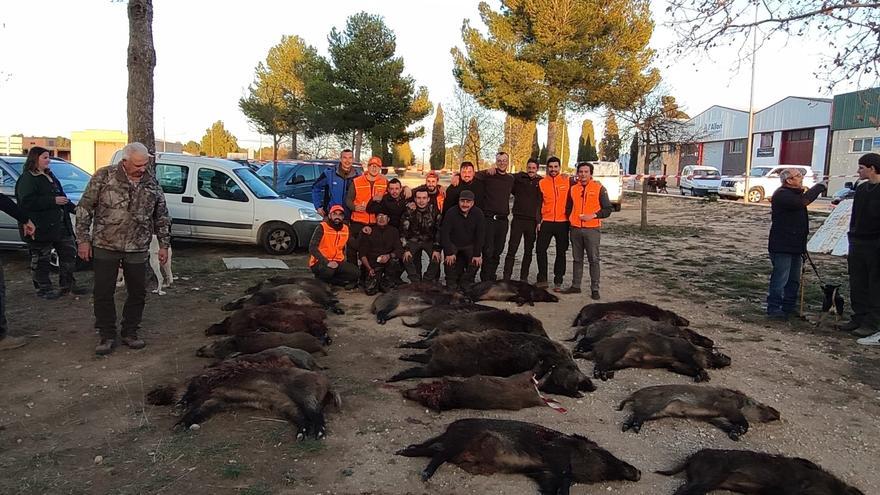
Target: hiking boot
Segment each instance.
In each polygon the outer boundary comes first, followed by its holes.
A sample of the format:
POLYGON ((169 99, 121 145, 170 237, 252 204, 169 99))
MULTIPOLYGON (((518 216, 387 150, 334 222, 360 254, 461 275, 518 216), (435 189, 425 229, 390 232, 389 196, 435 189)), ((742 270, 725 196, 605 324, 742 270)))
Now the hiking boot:
POLYGON ((856 320, 850 320, 849 322, 839 325, 838 328, 839 330, 849 332, 853 331, 857 329, 861 326, 860 322, 856 320))
POLYGON ((598 290, 595 290, 591 291, 591 299, 595 300, 599 300, 600 298, 600 294, 598 290))
POLYGON ((875 346, 880 345, 880 331, 873 334, 857 340, 858 344, 875 346))
POLYGON ((111 353, 116 345, 115 339, 101 339, 95 350, 96 355, 107 355, 111 353))
POLYGON ((554 283, 552 289, 554 292, 561 293, 563 289, 562 287, 562 283, 554 283))
POLYGON ((122 337, 122 343, 131 349, 135 350, 144 348, 146 344, 142 339, 139 339, 136 335, 134 336, 122 337))
POLYGON ((28 344, 30 342, 23 337, 10 337, 8 336, 0 339, 0 351, 14 349, 22 347, 28 344))
POLYGON ((581 293, 581 289, 577 287, 572 286, 559 291, 562 294, 579 294, 581 293))
POLYGON ((866 327, 859 327, 851 332, 851 334, 857 337, 868 337, 874 335, 877 330, 872 328, 866 327))
POLYGON ((549 285, 547 281, 539 281, 535 284, 537 288, 548 289, 549 287, 549 285))
POLYGON ((53 300, 58 299, 61 295, 59 292, 52 289, 48 289, 46 290, 41 290, 37 292, 37 296, 43 299, 48 300, 53 300))
POLYGON ((76 286, 71 287, 62 287, 60 290, 60 295, 63 296, 68 294, 79 295, 85 295, 89 293, 89 289, 84 287, 76 286))

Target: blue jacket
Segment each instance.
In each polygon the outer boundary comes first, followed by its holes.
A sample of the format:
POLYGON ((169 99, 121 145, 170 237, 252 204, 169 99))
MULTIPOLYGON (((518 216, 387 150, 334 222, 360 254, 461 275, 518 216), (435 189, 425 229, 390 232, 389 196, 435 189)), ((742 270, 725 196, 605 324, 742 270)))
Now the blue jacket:
POLYGON ((315 208, 323 208, 326 214, 329 210, 329 208, 335 205, 341 205, 345 210, 345 219, 350 218, 351 212, 347 206, 345 200, 347 192, 354 178, 360 175, 360 172, 353 167, 348 177, 343 177, 338 174, 338 167, 326 168, 313 185, 312 190, 312 201, 315 208))

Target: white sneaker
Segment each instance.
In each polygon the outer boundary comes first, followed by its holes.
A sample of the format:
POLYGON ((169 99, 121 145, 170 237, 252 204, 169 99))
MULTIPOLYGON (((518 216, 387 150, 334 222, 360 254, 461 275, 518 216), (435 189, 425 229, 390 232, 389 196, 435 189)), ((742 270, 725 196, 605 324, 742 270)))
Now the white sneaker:
POLYGON ((880 331, 870 336, 858 339, 857 343, 864 345, 880 345, 880 331))

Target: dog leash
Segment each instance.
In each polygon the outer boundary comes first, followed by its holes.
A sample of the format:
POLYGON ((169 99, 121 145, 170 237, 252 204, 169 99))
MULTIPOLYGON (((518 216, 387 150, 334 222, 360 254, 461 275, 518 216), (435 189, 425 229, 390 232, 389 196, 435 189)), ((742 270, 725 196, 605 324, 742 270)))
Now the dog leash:
POLYGON ((820 284, 821 285, 825 285, 825 284, 820 275, 817 268, 808 252, 803 253, 803 258, 807 260, 812 268, 820 284))

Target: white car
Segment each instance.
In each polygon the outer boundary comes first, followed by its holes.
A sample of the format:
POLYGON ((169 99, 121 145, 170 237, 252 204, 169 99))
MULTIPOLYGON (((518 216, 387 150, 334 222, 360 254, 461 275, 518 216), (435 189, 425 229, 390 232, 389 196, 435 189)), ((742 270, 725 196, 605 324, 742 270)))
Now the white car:
MULTIPOLYGON (((288 254, 298 247, 307 247, 315 227, 322 220, 310 202, 282 197, 262 180, 247 166, 228 160, 172 153, 156 153, 156 176, 163 190, 172 221, 172 237, 239 242, 263 246, 269 254, 288 254)), ((118 150, 111 161, 116 164, 122 157, 118 150)))
POLYGON ((615 211, 620 211, 621 207, 623 191, 623 181, 620 164, 616 162, 590 161, 593 166, 593 177, 605 187, 610 201, 615 211))
MULTIPOLYGON (((809 188, 816 184, 815 175, 811 167, 803 165, 777 165, 773 166, 758 166, 752 167, 749 176, 748 202, 759 202, 764 199, 772 197, 773 193, 782 185, 779 176, 782 170, 789 168, 795 168, 800 170, 804 176, 803 186, 809 188)), ((745 194, 745 177, 724 178, 719 189, 719 196, 726 198, 742 198, 745 194)))
POLYGON ((718 194, 721 181, 721 175, 718 169, 712 166, 694 165, 688 165, 681 169, 679 183, 680 192, 683 196, 687 193, 693 196, 705 196, 711 194, 718 194))

